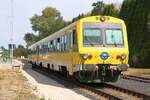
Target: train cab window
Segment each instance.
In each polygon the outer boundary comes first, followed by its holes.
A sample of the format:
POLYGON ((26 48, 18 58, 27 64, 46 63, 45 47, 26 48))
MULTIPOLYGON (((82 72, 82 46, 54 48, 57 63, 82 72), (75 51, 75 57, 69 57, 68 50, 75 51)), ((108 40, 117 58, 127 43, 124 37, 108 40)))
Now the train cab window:
POLYGON ((103 44, 102 32, 101 29, 97 28, 85 28, 83 31, 83 46, 99 46, 103 44))
POLYGON ((118 29, 106 29, 105 34, 106 32, 106 44, 108 45, 112 45, 116 46, 123 45, 123 35, 122 30, 118 29))

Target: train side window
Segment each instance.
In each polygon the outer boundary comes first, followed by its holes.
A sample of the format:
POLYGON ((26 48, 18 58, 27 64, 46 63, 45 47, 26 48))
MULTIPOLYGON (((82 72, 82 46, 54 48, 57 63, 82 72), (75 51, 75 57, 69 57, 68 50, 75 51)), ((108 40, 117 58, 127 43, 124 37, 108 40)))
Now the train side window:
POLYGON ((57 51, 60 51, 60 38, 57 38, 57 51))
POLYGON ((36 53, 39 54, 39 46, 37 46, 36 49, 36 53))
POLYGON ((50 52, 49 51, 48 41, 46 44, 46 53, 50 52))
POLYGON ((32 54, 32 50, 31 49, 27 49, 29 50, 27 51, 29 55, 32 54))
POLYGON ((42 50, 43 48, 42 53, 45 54, 46 54, 48 50, 48 46, 45 42, 42 46, 42 50))
POLYGON ((53 41, 50 41, 50 52, 54 51, 53 50, 53 41))
POLYGON ((41 46, 39 44, 39 55, 41 52, 41 46))
POLYGON ((41 52, 43 55, 44 51, 44 45, 42 43, 42 52, 41 52))
POLYGON ((51 49, 51 45, 49 41, 48 43, 48 51, 49 53, 51 49))
POLYGON ((62 51, 62 37, 60 37, 60 51, 62 51))
POLYGON ((66 42, 67 44, 67 35, 65 35, 64 38, 64 51, 66 51, 67 47, 66 42))
POLYGON ((67 47, 66 45, 67 49, 68 50, 72 48, 72 34, 71 33, 67 33, 67 47))
POLYGON ((77 33, 75 28, 73 31, 73 50, 76 51, 78 50, 77 41, 77 33))
POLYGON ((64 47, 63 46, 64 42, 64 38, 63 35, 60 39, 60 51, 64 51, 64 47))
POLYGON ((56 39, 54 39, 53 44, 53 50, 55 53, 57 45, 56 44, 56 39))
POLYGON ((44 54, 44 48, 45 50, 44 45, 44 44, 42 44, 42 54, 44 54))

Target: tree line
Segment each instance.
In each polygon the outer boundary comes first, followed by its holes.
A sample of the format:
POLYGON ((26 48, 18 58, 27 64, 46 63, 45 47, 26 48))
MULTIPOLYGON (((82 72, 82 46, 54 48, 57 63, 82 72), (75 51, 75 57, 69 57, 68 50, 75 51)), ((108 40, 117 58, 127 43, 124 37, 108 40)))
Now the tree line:
POLYGON ((30 19, 32 27, 32 30, 33 28, 34 32, 38 32, 38 35, 36 35, 32 33, 29 32, 25 34, 24 39, 27 45, 27 47, 32 44, 38 41, 55 32, 69 24, 70 24, 76 21, 81 18, 88 17, 86 16, 103 15, 108 15, 116 17, 118 17, 119 13, 119 9, 114 6, 116 5, 112 4, 105 4, 101 1, 97 2, 92 4, 93 8, 91 12, 86 14, 82 13, 80 14, 76 17, 71 20, 73 21, 65 21, 61 15, 61 13, 55 8, 50 7, 46 7, 42 12, 42 15, 38 15, 36 14, 30 19))
POLYGON ((150 54, 149 56, 150 50, 150 0, 124 0, 124 1, 121 8, 119 16, 120 18, 124 19, 125 22, 127 26, 128 37, 129 45, 130 57, 129 61, 132 66, 137 66, 141 67, 145 66, 146 67, 150 67, 150 54))
POLYGON ((105 2, 99 1, 92 4, 93 9, 86 14, 82 13, 80 14, 76 17, 71 20, 73 21, 65 21, 61 15, 61 14, 56 8, 48 7, 43 10, 41 15, 39 15, 35 14, 30 20, 32 25, 32 30, 33 28, 34 32, 38 32, 38 35, 29 32, 25 34, 24 39, 26 41, 27 47, 45 37, 55 32, 69 24, 72 23, 81 18, 88 17, 86 16, 103 15, 112 16, 120 18, 124 20, 127 26, 128 37, 130 54, 129 61, 130 65, 133 66, 145 67, 150 65, 150 54, 149 56, 150 50, 150 0, 124 0, 122 4, 123 5, 113 4, 114 3, 108 4, 103 3, 105 2))

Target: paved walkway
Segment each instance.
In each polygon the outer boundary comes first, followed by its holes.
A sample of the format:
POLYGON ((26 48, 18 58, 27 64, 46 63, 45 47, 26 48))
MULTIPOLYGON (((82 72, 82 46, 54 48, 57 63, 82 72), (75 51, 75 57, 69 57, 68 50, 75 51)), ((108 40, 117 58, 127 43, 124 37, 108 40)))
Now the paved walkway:
POLYGON ((26 76, 29 81, 32 85, 32 86, 36 91, 37 89, 37 93, 41 96, 39 97, 43 97, 47 100, 50 100, 48 99, 53 100, 89 100, 89 99, 83 96, 78 94, 70 89, 65 88, 63 85, 63 84, 60 83, 55 81, 55 80, 49 78, 37 72, 32 70, 31 67, 31 66, 32 65, 28 64, 26 65, 25 65, 23 69, 25 69, 22 72, 24 76, 26 76))

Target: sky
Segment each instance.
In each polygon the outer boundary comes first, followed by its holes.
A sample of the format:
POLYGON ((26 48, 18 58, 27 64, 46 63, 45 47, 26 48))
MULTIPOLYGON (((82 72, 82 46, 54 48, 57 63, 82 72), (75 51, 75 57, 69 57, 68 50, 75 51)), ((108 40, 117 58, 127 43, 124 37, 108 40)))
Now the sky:
MULTIPOLYGON (((3 47, 8 48, 8 44, 10 43, 10 39, 11 35, 13 38, 13 43, 17 45, 19 44, 26 45, 24 40, 23 38, 26 32, 31 32, 35 33, 32 29, 30 22, 30 18, 35 14, 41 14, 41 12, 44 8, 49 7, 53 7, 60 11, 61 14, 66 21, 72 20, 72 18, 77 16, 81 13, 86 13, 92 10, 92 3, 99 1, 100 0, 13 0, 13 10, 14 14, 13 21, 14 22, 13 27, 13 34, 12 36, 11 34, 10 22, 11 20, 11 0, 1 0, 0 7, 0 46, 5 46, 3 47)), ((123 0, 103 0, 105 4, 106 3, 122 3, 123 0)))

